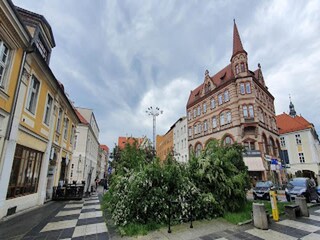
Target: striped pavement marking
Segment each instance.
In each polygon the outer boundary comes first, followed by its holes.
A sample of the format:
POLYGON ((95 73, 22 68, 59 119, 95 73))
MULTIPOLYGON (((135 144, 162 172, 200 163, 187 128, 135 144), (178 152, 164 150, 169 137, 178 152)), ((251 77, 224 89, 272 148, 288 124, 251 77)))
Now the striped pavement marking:
POLYGON ((285 240, 297 240, 298 238, 287 235, 276 231, 270 230, 272 229, 264 230, 259 229, 253 228, 255 229, 250 229, 246 231, 244 231, 254 236, 264 239, 285 240))
POLYGON ((287 220, 289 219, 285 220, 276 223, 278 224, 291 227, 302 230, 309 232, 315 232, 319 230, 320 230, 320 227, 309 224, 304 223, 291 220, 287 220))

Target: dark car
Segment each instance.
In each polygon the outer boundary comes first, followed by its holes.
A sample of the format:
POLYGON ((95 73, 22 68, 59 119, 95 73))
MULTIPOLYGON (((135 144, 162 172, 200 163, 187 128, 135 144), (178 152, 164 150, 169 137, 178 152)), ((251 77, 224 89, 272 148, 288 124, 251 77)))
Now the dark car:
POLYGON ((304 178, 300 177, 302 178, 294 178, 290 180, 286 187, 285 192, 286 198, 288 202, 295 199, 298 196, 303 196, 305 197, 307 202, 314 201, 314 200, 318 202, 319 202, 319 197, 317 193, 317 190, 316 185, 314 181, 308 178, 304 178))
POLYGON ((259 199, 271 200, 270 199, 270 190, 274 187, 272 182, 270 181, 258 181, 253 189, 253 196, 254 200, 259 199))

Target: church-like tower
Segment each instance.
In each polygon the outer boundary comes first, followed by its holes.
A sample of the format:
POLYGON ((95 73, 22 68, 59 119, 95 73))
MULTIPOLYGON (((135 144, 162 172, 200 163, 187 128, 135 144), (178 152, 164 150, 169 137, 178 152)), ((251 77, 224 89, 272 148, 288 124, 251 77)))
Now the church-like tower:
POLYGON ((244 49, 241 40, 237 27, 237 26, 234 19, 233 39, 233 50, 232 54, 231 59, 232 70, 235 77, 242 76, 246 76, 248 73, 248 60, 247 53, 244 49))

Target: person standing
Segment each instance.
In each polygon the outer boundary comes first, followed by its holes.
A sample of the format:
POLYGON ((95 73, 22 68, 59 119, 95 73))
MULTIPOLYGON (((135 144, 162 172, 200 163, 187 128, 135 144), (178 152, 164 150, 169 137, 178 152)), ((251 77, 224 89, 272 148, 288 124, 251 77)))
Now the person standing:
POLYGON ((96 191, 99 183, 99 178, 97 176, 95 180, 96 189, 96 191))

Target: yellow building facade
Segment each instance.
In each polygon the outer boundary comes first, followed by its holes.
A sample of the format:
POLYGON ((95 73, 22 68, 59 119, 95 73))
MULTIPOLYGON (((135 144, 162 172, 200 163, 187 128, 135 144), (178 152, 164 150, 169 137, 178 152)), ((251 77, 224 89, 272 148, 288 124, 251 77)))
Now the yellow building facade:
MULTIPOLYGON (((28 38, 25 44, 15 51, 12 66, 10 82, 7 87, 8 99, 1 99, 1 111, 7 112, 8 118, 1 158, 1 171, 0 218, 31 207, 42 204, 52 197, 52 191, 53 187, 68 181, 68 173, 72 167, 68 165, 72 157, 74 142, 75 128, 79 120, 71 103, 65 94, 63 85, 56 79, 49 66, 50 56, 55 43, 50 25, 43 16, 14 6, 11 1, 4 1, 4 9, 6 3, 13 16, 11 21, 19 23, 28 38)), ((0 39, 4 39, 1 34, 0 39)))

